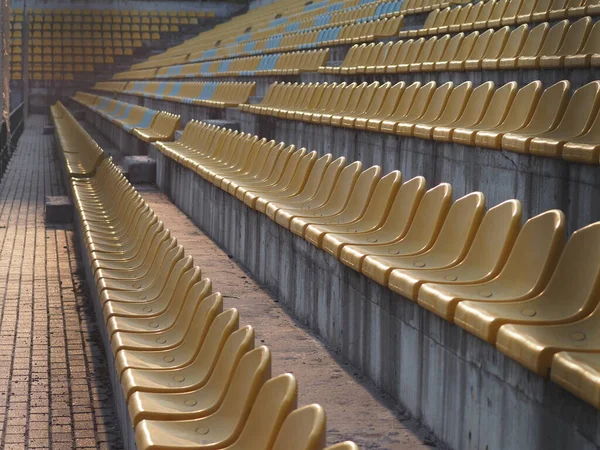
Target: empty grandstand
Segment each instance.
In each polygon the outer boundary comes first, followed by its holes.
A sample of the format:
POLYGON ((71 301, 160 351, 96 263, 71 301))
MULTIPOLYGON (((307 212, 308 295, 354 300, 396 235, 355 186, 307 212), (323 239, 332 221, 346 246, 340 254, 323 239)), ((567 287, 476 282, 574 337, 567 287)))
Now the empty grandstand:
POLYGON ((2 74, 15 108, 0 132, 0 332, 4 365, 0 365, 0 448, 76 448, 284 450, 416 449, 431 446, 454 449, 599 449, 600 438, 600 0, 255 0, 248 2, 68 2, 12 2, 0 27, 10 38, 2 74))

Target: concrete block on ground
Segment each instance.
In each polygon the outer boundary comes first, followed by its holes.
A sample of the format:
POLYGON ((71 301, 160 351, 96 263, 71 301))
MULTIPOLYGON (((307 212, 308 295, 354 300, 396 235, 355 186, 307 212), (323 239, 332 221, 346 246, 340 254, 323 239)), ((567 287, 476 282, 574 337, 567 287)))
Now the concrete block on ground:
POLYGON ((68 196, 47 196, 45 203, 45 215, 46 223, 51 224, 61 224, 73 222, 73 204, 68 196))
POLYGON ((124 159, 124 167, 127 177, 132 184, 151 184, 155 182, 156 176, 156 162, 148 156, 129 156, 124 159))

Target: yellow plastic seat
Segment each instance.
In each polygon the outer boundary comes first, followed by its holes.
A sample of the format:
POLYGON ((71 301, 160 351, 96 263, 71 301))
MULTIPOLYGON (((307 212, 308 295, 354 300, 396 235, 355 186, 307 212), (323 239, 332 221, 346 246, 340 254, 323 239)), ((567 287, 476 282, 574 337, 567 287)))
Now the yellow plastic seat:
POLYGON ((409 223, 405 222, 396 228, 390 224, 376 236, 367 237, 367 242, 359 245, 347 245, 341 249, 340 259, 343 263, 357 271, 364 271, 364 261, 367 256, 376 254, 393 255, 401 254, 406 255, 419 254, 429 249, 435 240, 445 218, 451 203, 452 189, 449 184, 441 184, 426 192, 411 215, 412 219, 409 223))
MULTIPOLYGON (((541 81, 535 81, 523 87, 516 93, 504 119, 501 123, 490 124, 483 127, 485 119, 480 124, 481 130, 476 132, 473 144, 481 147, 497 149, 501 149, 502 138, 506 132, 515 132, 522 129, 529 123, 536 108, 543 91, 541 81)), ((456 129, 452 140, 456 140, 461 133, 456 129)))
POLYGON ((171 349, 141 350, 121 350, 115 356, 115 370, 121 377, 121 383, 125 391, 132 394, 125 389, 129 383, 138 384, 124 378, 136 377, 134 372, 125 373, 129 370, 134 369, 151 372, 160 375, 159 371, 177 369, 192 365, 193 366, 198 353, 215 351, 215 347, 220 350, 226 339, 238 326, 239 315, 236 309, 228 309, 217 316, 212 323, 208 322, 210 318, 207 311, 204 323, 199 323, 197 327, 190 327, 181 344, 171 349), (209 347, 205 347, 204 340, 209 347))
MULTIPOLYGON (((222 403, 225 395, 230 386, 235 372, 239 371, 248 374, 262 366, 266 367, 268 363, 267 353, 259 351, 249 354, 254 347, 254 331, 251 326, 246 326, 229 336, 207 381, 198 387, 189 384, 191 380, 175 383, 172 374, 163 373, 165 383, 160 392, 145 392, 138 390, 129 397, 128 406, 129 414, 134 427, 142 420, 158 420, 162 421, 191 419, 205 417, 215 412, 222 403)), ((185 376, 179 374, 178 380, 185 376)))
POLYGON ((335 183, 345 165, 346 160, 343 156, 333 161, 329 159, 321 166, 315 165, 308 178, 301 192, 297 195, 289 199, 284 199, 277 201, 270 202, 265 209, 266 215, 271 219, 275 221, 278 212, 283 208, 301 208, 304 206, 306 210, 311 207, 318 206, 325 202, 328 198, 335 183))
MULTIPOLYGON (((566 34, 569 27, 569 22, 565 20, 552 26, 548 31, 538 51, 534 54, 520 55, 517 61, 517 67, 525 69, 536 69, 540 67, 540 61, 542 56, 555 54, 558 50, 566 34)), ((535 49, 535 45, 533 45, 530 51, 535 49)))
MULTIPOLYGON (((210 295, 210 282, 205 285, 198 283, 190 289, 189 294, 190 300, 180 312, 190 313, 184 316, 176 313, 176 318, 170 322, 166 322, 164 313, 156 317, 138 318, 134 323, 133 320, 126 321, 121 318, 121 323, 125 322, 129 325, 133 323, 139 327, 135 330, 120 330, 113 328, 108 331, 114 332, 111 336, 111 347, 115 355, 122 350, 148 350, 153 351, 170 349, 182 344, 196 319, 199 323, 210 322, 222 309, 222 302, 219 293, 210 295)), ((180 309, 180 305, 175 304, 174 308, 180 309)), ((174 302, 180 303, 176 297, 174 302)))
POLYGON ((502 50, 497 56, 489 58, 485 56, 480 67, 484 70, 498 70, 500 66, 500 61, 503 59, 515 58, 519 55, 529 33, 529 28, 527 24, 523 24, 510 32, 506 44, 502 50))
POLYGON ((379 128, 379 131, 392 133, 398 121, 402 120, 410 111, 416 97, 421 88, 421 82, 415 82, 404 89, 395 109, 392 114, 387 117, 387 119, 381 121, 379 128))
MULTIPOLYGON (((206 385, 216 368, 217 364, 226 364, 233 357, 235 352, 241 351, 245 353, 246 348, 252 349, 254 335, 248 326, 236 331, 237 323, 236 316, 231 314, 230 310, 218 316, 210 325, 209 329, 201 323, 199 325, 204 327, 204 336, 200 336, 198 345, 200 348, 191 363, 185 366, 171 369, 159 367, 160 366, 138 369, 130 368, 124 371, 121 377, 121 384, 126 398, 130 400, 135 392, 175 393, 193 391, 206 385), (226 355, 222 353, 225 348, 232 351, 226 355)), ((131 412, 138 412, 143 411, 143 404, 134 402, 130 404, 131 412), (137 406, 142 407, 138 411, 137 406)))
POLYGON ((590 127, 586 133, 570 140, 563 146, 562 153, 563 159, 582 163, 593 164, 600 164, 600 112, 599 112, 590 127))
POLYGON ((320 450, 324 447, 325 443, 326 424, 325 413, 322 407, 317 404, 311 404, 295 410, 290 413, 282 424, 272 448, 275 450, 320 450))
MULTIPOLYGON (((496 128, 502 124, 508 115, 516 97, 518 87, 516 82, 510 82, 499 88, 495 91, 480 121, 476 124, 467 128, 455 128, 452 133, 452 141, 464 145, 474 145, 477 132, 481 130, 488 130, 496 128)), ((436 137, 436 132, 434 129, 434 140, 436 137)))
POLYGON ((521 204, 516 200, 509 200, 489 210, 484 217, 474 238, 473 243, 465 257, 459 264, 450 268, 435 270, 394 270, 390 275, 388 285, 390 289, 406 298, 416 301, 420 287, 425 283, 429 282, 459 284, 473 284, 483 282, 493 278, 500 272, 506 261, 521 226, 521 204))
POLYGON ((289 229, 293 220, 298 216, 305 217, 321 217, 334 214, 340 212, 347 202, 348 194, 353 188, 362 170, 362 162, 356 161, 342 169, 338 176, 335 166, 332 171, 327 171, 316 195, 309 201, 294 207, 281 207, 276 211, 275 220, 278 224, 289 229))
POLYGON ((362 273, 382 285, 387 285, 391 271, 398 268, 411 269, 417 268, 426 270, 444 268, 454 266, 463 259, 471 244, 484 213, 485 205, 485 198, 482 193, 477 192, 468 195, 456 201, 451 207, 432 245, 427 251, 413 255, 404 255, 401 251, 391 248, 386 253, 384 248, 377 254, 367 256, 363 262, 362 273))
POLYGON ((564 38, 560 46, 555 53, 548 55, 543 54, 540 59, 540 68, 559 68, 564 66, 566 56, 575 55, 579 53, 586 41, 592 27, 591 24, 592 22, 590 17, 585 17, 570 25, 564 38))
MULTIPOLYGON (((454 87, 451 91, 443 107, 441 114, 438 114, 436 118, 427 122, 421 121, 412 128, 413 136, 425 139, 431 139, 433 135, 433 131, 435 127, 454 123, 462 115, 466 105, 473 91, 472 82, 468 81, 458 86, 454 87)), ((432 100, 431 107, 440 107, 439 102, 434 104, 432 100)), ((434 111, 437 113, 437 109, 434 111)))
POLYGON ((304 238, 320 248, 324 237, 327 233, 336 232, 347 232, 352 233, 367 232, 377 228, 384 222, 401 183, 401 172, 393 171, 379 179, 374 187, 370 196, 365 195, 364 189, 357 184, 348 205, 341 214, 331 218, 334 220, 313 221, 304 231, 304 238), (353 194, 360 188, 362 191, 362 195, 353 194))
POLYGON ((307 154, 302 158, 288 183, 284 188, 277 190, 271 190, 261 193, 254 203, 254 208, 258 211, 266 214, 268 206, 273 203, 289 201, 291 199, 296 199, 302 195, 303 190, 310 179, 318 180, 332 160, 331 154, 327 154, 317 159, 317 153, 313 151, 307 154))
POLYGON ((536 325, 570 323, 584 318, 590 314, 598 304, 598 298, 596 294, 600 272, 600 267, 595 257, 600 239, 600 224, 596 223, 583 228, 573 233, 565 246, 548 284, 540 294, 530 299, 517 302, 460 302, 456 308, 454 320, 461 327, 491 343, 495 343, 500 329, 504 324, 527 324, 536 325))
POLYGON ((457 305, 464 301, 496 303, 520 301, 536 296, 545 288, 556 265, 564 246, 565 226, 565 215, 556 209, 536 216, 525 223, 504 266, 498 276, 484 283, 459 285, 426 283, 419 290, 418 299, 419 305, 452 322, 457 305))
POLYGON ((593 122, 600 107, 600 81, 594 81, 576 90, 572 97, 565 111, 562 119, 555 129, 542 134, 532 139, 529 145, 529 153, 541 156, 560 157, 562 153, 562 147, 566 142, 583 134, 588 130, 593 122))
POLYGON ((507 133, 502 137, 502 149, 527 154, 530 142, 533 138, 556 128, 556 127, 561 120, 569 102, 570 82, 565 80, 557 83, 544 90, 536 107, 531 119, 528 124, 517 132, 507 133))
POLYGON ((597 21, 591 29, 583 46, 576 54, 566 54, 564 58, 564 66, 568 68, 590 67, 592 60, 596 55, 596 60, 600 55, 600 26, 597 21))
POLYGON ((520 11, 529 0, 509 0, 507 7, 499 21, 492 21, 488 22, 489 26, 496 28, 500 26, 515 25, 517 21, 517 17, 520 11))
MULTIPOLYGON (((280 424, 295 407, 297 399, 297 382, 291 374, 284 374, 269 380, 270 370, 255 371, 252 377, 236 372, 221 406, 215 413, 200 419, 163 422, 159 421, 143 420, 136 427, 136 442, 139 449, 182 449, 186 448, 209 449, 223 448, 233 444, 230 448, 248 448, 246 447, 236 447, 235 443, 239 438, 242 442, 251 437, 262 440, 265 446, 271 444, 274 440, 278 430, 271 430, 266 437, 259 434, 264 428, 261 424, 261 418, 268 424, 268 416, 275 415, 280 424)), ((265 347, 256 350, 268 351, 265 347)))
POLYGON ((454 87, 453 82, 448 82, 438 87, 434 91, 429 92, 424 89, 420 90, 414 103, 415 107, 411 108, 411 113, 402 118, 401 121, 396 123, 394 128, 394 132, 399 135, 409 136, 413 135, 414 129, 417 124, 428 124, 438 119, 444 110, 449 97, 454 87), (419 108, 420 104, 425 108, 423 113, 419 108), (427 97, 423 98, 426 94, 427 97))
POLYGON ((370 99, 365 96, 364 99, 365 107, 349 116, 344 117, 342 125, 346 127, 350 127, 358 129, 366 129, 370 119, 376 119, 381 114, 386 112, 383 109, 387 102, 387 97, 392 87, 391 82, 387 82, 377 86, 374 93, 370 99))
POLYGON ((598 353, 587 353, 579 351, 562 351, 557 353, 553 356, 550 374, 551 380, 558 384, 598 409, 600 409, 600 358, 598 353))
POLYGON ((386 96, 383 104, 380 110, 373 116, 368 119, 366 123, 366 129, 373 131, 379 131, 381 126, 382 121, 391 116, 398 106, 398 104, 402 97, 406 87, 406 83, 401 81, 391 86, 386 96))
POLYGON ((543 43, 544 43, 550 27, 548 23, 542 23, 533 28, 526 34, 526 38, 521 49, 517 54, 512 54, 506 53, 501 55, 496 68, 503 70, 512 70, 517 69, 519 58, 524 57, 534 57, 538 54, 543 43))
MULTIPOLYGON (((460 68, 467 71, 474 70, 482 70, 484 60, 496 59, 500 56, 506 45, 510 35, 510 27, 506 26, 494 32, 489 39, 489 43, 484 47, 484 45, 478 45, 480 40, 484 43, 487 41, 486 32, 479 36, 478 41, 473 48, 472 52, 469 56, 467 60, 462 63, 460 68)), ((450 69, 453 70, 453 63, 450 64, 450 69)))
POLYGON ((457 54, 463 43, 464 39, 464 33, 459 33, 450 38, 447 43, 442 53, 439 53, 430 57, 429 61, 423 62, 420 67, 421 72, 431 72, 436 70, 436 64, 440 64, 439 68, 443 62, 448 62, 454 58, 457 54))
MULTIPOLYGON (((448 142, 452 140, 453 133, 455 129, 475 126, 482 120, 489 105, 491 109, 491 101, 494 96, 494 83, 490 81, 479 86, 473 90, 466 103, 462 114, 453 122, 446 124, 439 124, 434 127, 431 137, 435 140, 448 142)), ((502 114, 506 113, 502 110, 502 114)))
MULTIPOLYGON (((310 224, 337 224, 351 222, 360 218, 364 210, 365 206, 372 194, 375 187, 381 176, 381 168, 378 166, 373 166, 359 173, 353 181, 342 190, 342 184, 338 183, 335 188, 329 201, 320 207, 303 212, 294 216, 290 222, 289 230, 298 235, 305 236, 307 229, 310 224)), ((314 230, 313 243, 318 246, 318 231, 314 230)))

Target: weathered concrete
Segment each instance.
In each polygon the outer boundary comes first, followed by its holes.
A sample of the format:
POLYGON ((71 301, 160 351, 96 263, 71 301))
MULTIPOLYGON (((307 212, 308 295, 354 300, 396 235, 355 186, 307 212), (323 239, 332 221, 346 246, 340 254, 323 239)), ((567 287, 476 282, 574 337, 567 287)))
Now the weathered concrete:
POLYGON ((58 224, 71 223, 73 220, 73 204, 68 196, 47 196, 45 203, 45 217, 46 223, 53 224, 58 224))
POLYGON ((152 184, 155 182, 156 166, 155 160, 147 156, 128 156, 124 158, 124 170, 129 181, 133 184, 152 184))
POLYGON ((503 355, 492 346, 348 268, 332 257, 237 200, 157 151, 149 155, 157 159, 157 185, 199 226, 228 252, 238 259, 259 282, 263 283, 296 318, 317 332, 326 343, 347 358, 386 392, 394 397, 437 436, 444 444, 457 449, 596 449, 600 447, 600 413, 591 406, 503 355))
POLYGON ((486 195, 488 207, 512 198, 520 199, 525 216, 530 217, 550 209, 559 208, 567 214, 569 233, 600 219, 600 203, 594 200, 600 196, 600 173, 598 166, 574 163, 558 159, 428 140, 288 120, 245 113, 238 110, 236 116, 245 132, 315 150, 321 154, 332 153, 335 157, 344 156, 350 161, 361 160, 365 166, 376 164, 381 166, 386 173, 398 169, 402 171, 406 179, 421 175, 427 179, 430 187, 442 182, 452 183, 456 198, 474 191, 481 191, 486 195))

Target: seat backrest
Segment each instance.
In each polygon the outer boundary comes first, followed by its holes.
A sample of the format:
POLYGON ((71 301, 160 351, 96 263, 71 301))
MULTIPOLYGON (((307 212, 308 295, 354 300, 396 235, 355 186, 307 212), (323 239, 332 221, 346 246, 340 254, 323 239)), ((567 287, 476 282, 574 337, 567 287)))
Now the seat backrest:
POLYGON ((557 51, 555 55, 560 56, 572 55, 577 54, 584 45, 590 32, 592 20, 591 17, 587 16, 582 18, 570 25, 563 41, 557 51))
POLYGON ((426 112, 430 102, 436 90, 437 85, 435 81, 430 81, 418 89, 418 90, 408 112, 404 117, 404 120, 410 121, 419 119, 426 112))
POLYGON ((522 207, 520 201, 512 199, 504 202, 488 210, 483 219, 471 246, 462 264, 466 265, 476 272, 475 277, 482 276, 499 272, 506 261, 521 228, 522 214, 522 207))
POLYGON ((494 7, 489 17, 489 21, 499 21, 504 15, 508 5, 508 0, 499 0, 494 7))
POLYGON ((439 25, 437 26, 449 25, 457 23, 457 20, 463 8, 459 5, 450 9, 450 10, 447 14, 447 16, 443 22, 439 25))
POLYGON ((595 118, 600 106, 600 81, 593 81, 575 91, 569 103, 561 121, 556 130, 558 132, 568 132, 570 136, 576 137, 587 130, 595 118))
MULTIPOLYGON (((427 17, 422 27, 424 29, 428 29, 434 27, 437 20, 440 15, 440 10, 439 8, 430 12, 427 17)), ((448 9, 450 8, 445 8, 448 9)))
POLYGON ((472 192, 454 202, 450 208, 432 248, 439 252, 439 248, 445 253, 460 259, 465 255, 469 247, 485 213, 485 196, 480 192, 472 192))
POLYGON ((435 62, 440 61, 451 61, 456 55, 464 41, 464 33, 461 32, 452 37, 448 42, 447 46, 445 47, 444 52, 440 55, 438 60, 431 60, 435 62))
POLYGON ((474 89, 468 100, 463 113, 457 123, 459 123, 463 126, 471 126, 480 122, 488 107, 495 92, 495 87, 493 81, 488 81, 474 89))
POLYGON ((509 130, 515 130, 521 128, 528 123, 529 123, 541 97, 543 90, 541 81, 537 80, 519 89, 515 96, 509 111, 502 125, 504 127, 509 130))
POLYGON ((418 92, 421 87, 421 83, 418 82, 413 83, 405 89, 400 99, 394 112, 390 117, 392 119, 400 119, 404 117, 408 114, 418 92))
POLYGON ((452 186, 446 183, 441 184, 425 192, 415 212, 414 217, 406 234, 404 235, 403 240, 415 242, 420 247, 429 247, 437 237, 440 229, 444 222, 452 202, 452 186))
POLYGON ((508 40, 510 33, 510 26, 506 26, 501 28, 494 32, 494 33, 490 40, 489 44, 481 58, 474 58, 470 57, 469 59, 495 59, 499 57, 503 50, 508 40))
POLYGON ((536 26, 530 30, 527 36, 522 48, 518 54, 519 57, 524 56, 530 57, 535 56, 539 53, 543 43, 545 42, 550 27, 548 23, 543 23, 536 26))
POLYGON ((523 131, 542 133, 546 131, 554 129, 562 119, 565 111, 569 103, 570 81, 563 80, 545 89, 541 96, 537 106, 532 116, 531 120, 523 131))
POLYGON ((429 123, 432 121, 437 119, 444 110, 451 94, 454 88, 454 82, 447 82, 435 89, 427 106, 427 109, 421 117, 421 123, 429 123))
POLYGON ((531 292, 536 294, 542 291, 549 281, 564 247, 566 222, 565 215, 559 210, 549 210, 530 219, 525 223, 517 237, 513 248, 504 267, 498 277, 503 280, 513 283, 518 286, 522 284, 531 287, 531 292))
POLYGON ((595 22, 590 32, 580 53, 585 54, 600 54, 600 22, 595 22))
MULTIPOLYGON (((483 59, 485 53, 490 44, 492 38, 495 34, 493 30, 489 29, 483 33, 479 34, 474 44, 471 48, 471 50, 466 58, 470 60, 479 60, 483 59)), ((464 61, 460 57, 464 56, 464 52, 460 51, 456 59, 458 61, 464 61)), ((503 35, 499 35, 498 34, 499 38, 503 35)))
POLYGON ((473 85, 471 81, 466 81, 458 86, 454 87, 451 92, 446 103, 447 104, 438 118, 439 122, 444 123, 452 123, 462 116, 466 106, 473 91, 473 85))
POLYGON ((556 54, 562 43, 565 37, 569 24, 569 20, 564 20, 559 22, 550 28, 544 41, 540 49, 539 54, 541 56, 548 56, 556 54))
POLYGON ((450 40, 450 35, 447 34, 438 39, 434 44, 432 48, 428 55, 422 51, 418 58, 417 62, 421 62, 430 61, 435 62, 440 61, 442 56, 446 49, 450 40))
POLYGON ((529 26, 526 24, 524 24, 511 31, 505 46, 501 53, 498 57, 503 58, 516 57, 521 51, 529 34, 529 26))
POLYGON ((311 404, 295 410, 288 415, 279 431, 272 450, 321 450, 325 445, 326 423, 324 410, 319 404, 311 404))
POLYGON ((585 314, 591 312, 598 304, 600 297, 600 258, 597 257, 600 250, 600 222, 596 222, 578 230, 572 234, 564 248, 556 267, 547 286, 541 295, 550 297, 558 301, 566 301, 577 307, 579 311, 585 314))
POLYGON ((277 389, 267 389, 274 397, 271 401, 258 394, 268 381, 276 380, 280 377, 269 380, 271 373, 271 357, 269 349, 265 345, 245 353, 236 368, 221 405, 215 415, 235 421, 235 429, 231 434, 239 436, 238 440, 247 439, 247 434, 251 433, 254 439, 264 441, 265 436, 261 435, 264 430, 264 426, 254 420, 250 423, 252 412, 258 408, 265 413, 272 407, 276 407, 279 399, 277 389))
MULTIPOLYGON (((480 33, 478 31, 474 31, 466 36, 462 41, 455 55, 452 60, 455 61, 464 61, 468 59, 478 41, 480 37, 480 33)), ((485 32, 488 33, 487 38, 489 44, 489 39, 494 31, 489 30, 485 32)))
POLYGON ((502 123, 506 117, 512 105, 518 90, 518 84, 514 81, 502 86, 495 91, 489 103, 489 105, 484 112, 483 118, 478 126, 481 129, 493 129, 502 123))
MULTIPOLYGON (((285 420, 296 407, 297 401, 297 382, 294 376, 288 373, 283 374, 264 382, 257 395, 253 398, 252 407, 247 416, 247 420, 242 421, 243 428, 236 442, 227 448, 231 450, 256 450, 271 449, 285 420)), ((289 443, 285 442, 284 448, 290 448, 289 443)), ((233 398, 238 397, 236 394, 233 398)))
POLYGON ((499 2, 495 0, 489 0, 482 2, 478 2, 484 5, 480 8, 479 13, 476 18, 473 22, 481 22, 486 23, 491 17, 492 13, 499 2))
POLYGON ((521 8, 523 1, 524 0, 510 0, 504 12, 502 17, 507 18, 512 18, 516 17, 518 13, 521 8))
MULTIPOLYGON (((418 206, 426 190, 426 181, 424 177, 418 176, 402 184, 399 189, 390 208, 389 214, 381 229, 396 231, 400 239, 408 230, 413 219, 418 206)), ((378 241, 368 241, 375 244, 378 241)))
POLYGON ((406 62, 407 56, 411 50, 412 47, 415 42, 415 39, 409 39, 402 42, 401 40, 402 44, 397 51, 395 59, 389 63, 392 65, 402 64, 406 62))

